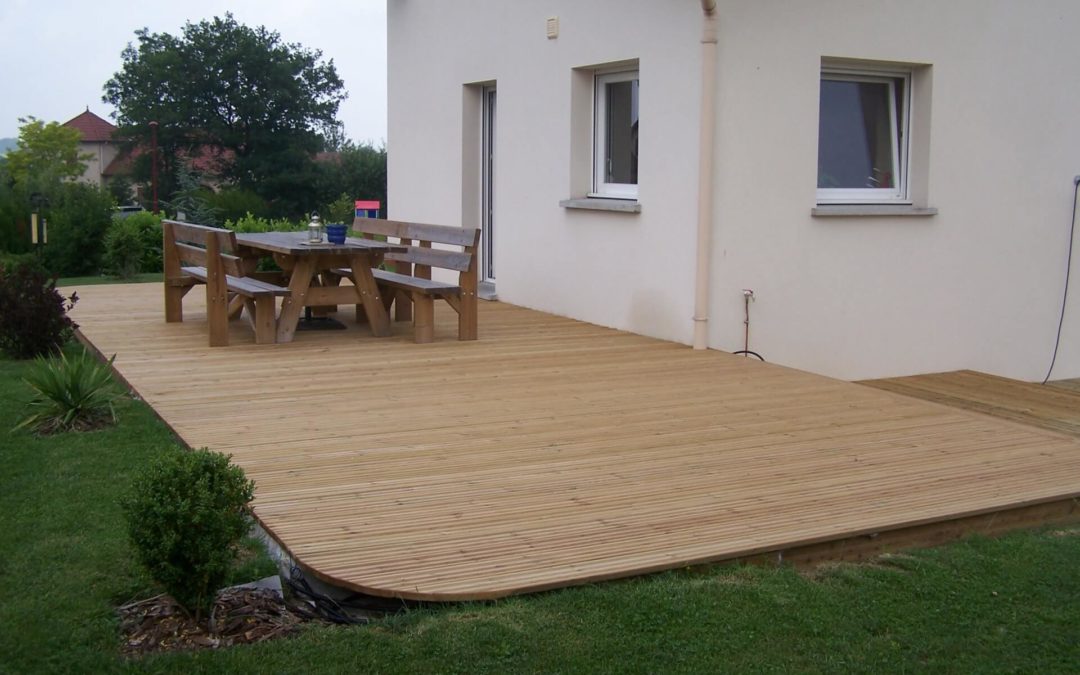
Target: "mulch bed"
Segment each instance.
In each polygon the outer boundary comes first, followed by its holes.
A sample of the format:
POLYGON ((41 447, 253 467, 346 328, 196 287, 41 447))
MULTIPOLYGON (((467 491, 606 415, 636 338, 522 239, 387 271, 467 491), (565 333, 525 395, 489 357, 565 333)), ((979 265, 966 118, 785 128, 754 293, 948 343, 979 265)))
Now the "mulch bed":
POLYGON ((315 619, 314 615, 298 607, 290 608, 276 591, 265 589, 233 588, 219 593, 209 617, 198 623, 171 597, 163 594, 150 599, 127 604, 118 609, 122 639, 122 652, 128 656, 139 656, 154 652, 228 647, 234 645, 254 643, 288 636, 296 633, 302 623, 315 619))

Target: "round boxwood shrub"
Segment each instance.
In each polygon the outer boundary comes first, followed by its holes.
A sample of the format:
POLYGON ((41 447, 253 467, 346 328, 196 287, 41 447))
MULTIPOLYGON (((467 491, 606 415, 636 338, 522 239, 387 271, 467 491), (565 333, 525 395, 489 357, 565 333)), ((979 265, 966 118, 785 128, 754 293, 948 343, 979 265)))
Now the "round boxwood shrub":
POLYGON ((204 448, 196 451, 171 452, 151 465, 137 477, 130 492, 121 502, 129 535, 139 561, 165 590, 198 618, 212 605, 217 590, 225 580, 234 561, 238 544, 249 529, 248 505, 253 497, 254 483, 246 478, 241 468, 230 463, 230 457, 204 448))

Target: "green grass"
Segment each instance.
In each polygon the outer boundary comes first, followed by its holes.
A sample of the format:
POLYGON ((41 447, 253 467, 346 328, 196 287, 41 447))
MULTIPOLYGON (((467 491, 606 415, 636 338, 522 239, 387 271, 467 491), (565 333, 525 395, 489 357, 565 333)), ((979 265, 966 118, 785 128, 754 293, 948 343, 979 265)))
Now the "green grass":
POLYGON ((157 273, 142 273, 135 275, 129 279, 119 279, 116 277, 105 275, 61 278, 57 282, 57 287, 62 287, 125 283, 137 283, 160 282, 163 280, 163 274, 159 272, 157 273))
POLYGON ((23 432, 9 434, 20 409, 13 399, 24 395, 19 380, 28 364, 0 360, 0 575, 0 672, 318 672, 584 673, 817 672, 1076 672, 1080 657, 1080 527, 1020 532, 999 539, 971 538, 953 545, 891 557, 873 565, 837 565, 806 576, 787 568, 717 567, 701 572, 682 571, 501 601, 417 610, 361 627, 308 627, 298 638, 215 652, 168 654, 131 662, 120 659, 113 607, 157 592, 134 565, 116 501, 134 470, 158 452, 175 451, 168 431, 143 404, 128 402, 119 407, 120 426, 88 434, 38 438, 23 432))

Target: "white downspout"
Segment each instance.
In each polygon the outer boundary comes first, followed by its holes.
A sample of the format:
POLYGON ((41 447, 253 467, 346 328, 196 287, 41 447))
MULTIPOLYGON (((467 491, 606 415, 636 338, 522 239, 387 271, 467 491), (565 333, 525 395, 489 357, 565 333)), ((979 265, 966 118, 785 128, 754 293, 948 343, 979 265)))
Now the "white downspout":
POLYGON ((717 47, 716 0, 701 0, 703 14, 701 90, 699 142, 698 208, 697 221, 693 348, 697 350, 707 349, 708 343, 709 278, 711 239, 713 225, 713 165, 715 126, 715 102, 717 47))

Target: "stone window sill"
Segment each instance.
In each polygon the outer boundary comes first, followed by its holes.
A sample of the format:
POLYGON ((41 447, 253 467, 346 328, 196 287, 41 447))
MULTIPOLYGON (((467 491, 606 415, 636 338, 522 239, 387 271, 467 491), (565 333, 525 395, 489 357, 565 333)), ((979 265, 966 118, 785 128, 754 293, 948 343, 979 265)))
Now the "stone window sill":
POLYGON ((937 208, 929 207, 920 207, 904 204, 897 205, 875 204, 827 204, 817 206, 811 210, 811 216, 816 217, 926 217, 937 215, 937 208))
POLYGON ((641 213, 641 206, 638 201, 617 199, 589 198, 580 198, 578 199, 568 199, 560 201, 559 205, 564 208, 571 209, 597 210, 602 211, 629 213, 641 213))

